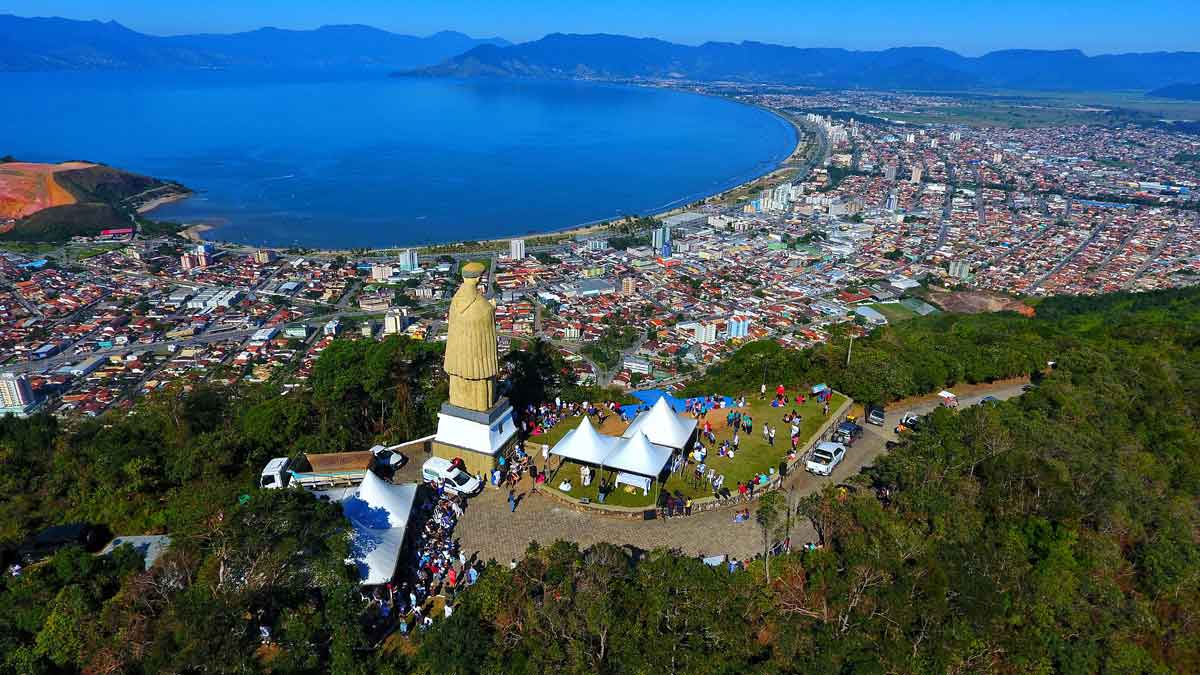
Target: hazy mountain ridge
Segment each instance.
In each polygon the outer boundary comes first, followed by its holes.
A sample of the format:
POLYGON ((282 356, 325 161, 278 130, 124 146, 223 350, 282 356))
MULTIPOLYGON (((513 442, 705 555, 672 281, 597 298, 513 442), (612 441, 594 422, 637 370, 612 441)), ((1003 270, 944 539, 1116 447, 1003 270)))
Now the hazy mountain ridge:
POLYGON ((0 71, 244 67, 305 68, 416 68, 438 63, 481 45, 509 45, 501 38, 478 39, 448 30, 426 37, 398 34, 362 25, 341 25, 301 31, 270 28, 231 34, 200 34, 162 37, 139 33, 114 22, 84 21, 56 18, 27 18, 0 14, 0 71))
POLYGON ((1200 83, 1188 84, 1181 83, 1166 86, 1152 91, 1145 94, 1149 97, 1167 98, 1171 99, 1195 101, 1200 100, 1200 83))
POLYGON ((1002 50, 970 58, 945 49, 930 47, 903 47, 877 51, 856 51, 837 48, 798 48, 754 42, 711 42, 692 47, 654 39, 602 34, 552 34, 538 40, 510 46, 482 45, 436 66, 404 73, 437 76, 529 76, 559 78, 587 77, 615 79, 671 78, 707 81, 724 80, 822 86, 920 88, 1148 89, 1186 80, 1200 69, 1200 52, 1167 52, 1088 56, 1077 50, 1002 50))

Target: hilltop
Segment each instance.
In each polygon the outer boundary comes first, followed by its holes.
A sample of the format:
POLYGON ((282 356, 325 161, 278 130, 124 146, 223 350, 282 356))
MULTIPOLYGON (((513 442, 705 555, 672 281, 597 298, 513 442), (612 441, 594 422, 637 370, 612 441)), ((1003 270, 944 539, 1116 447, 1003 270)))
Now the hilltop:
POLYGON ((164 199, 174 198, 188 194, 188 190, 179 184, 124 171, 96 163, 74 161, 57 164, 17 162, 0 163, 0 239, 23 241, 63 241, 77 235, 89 236, 108 228, 129 226, 131 214, 164 199))
POLYGON ((1079 50, 1002 50, 970 58, 945 49, 930 47, 902 47, 876 51, 857 51, 834 48, 801 48, 754 42, 710 42, 694 47, 656 39, 604 34, 553 34, 534 41, 510 46, 482 45, 439 65, 401 74, 437 76, 481 76, 606 79, 670 79, 704 81, 735 81, 833 87, 866 87, 951 90, 976 88, 1049 89, 1149 89, 1185 79, 1200 69, 1200 52, 1184 52, 1087 56, 1079 50))

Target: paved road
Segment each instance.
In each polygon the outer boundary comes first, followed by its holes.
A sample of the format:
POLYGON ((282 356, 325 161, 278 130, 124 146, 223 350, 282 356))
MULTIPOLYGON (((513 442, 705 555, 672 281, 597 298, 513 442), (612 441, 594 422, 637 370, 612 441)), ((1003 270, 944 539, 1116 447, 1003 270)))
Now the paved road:
MULTIPOLYGON (((753 523, 733 523, 733 508, 723 508, 684 518, 648 521, 625 519, 575 511, 553 497, 524 494, 515 513, 510 513, 506 501, 507 492, 489 487, 473 500, 456 530, 467 553, 477 553, 485 560, 491 558, 502 562, 522 555, 531 541, 548 544, 560 539, 573 541, 585 546, 600 542, 630 545, 647 550, 659 547, 675 548, 688 555, 711 555, 728 554, 737 558, 751 557, 762 549, 761 533, 753 523)), ((785 487, 790 488, 794 499, 817 491, 827 484, 842 482, 873 462, 885 451, 885 442, 895 437, 891 430, 904 412, 926 413, 937 407, 936 397, 927 397, 889 410, 887 423, 883 428, 870 426, 831 477, 816 477, 802 471, 793 473, 785 487)), ((1023 382, 1010 382, 978 388, 959 399, 962 406, 972 405, 987 395, 1005 399, 1021 394, 1023 382)), ((815 534, 807 522, 801 521, 793 524, 792 539, 801 543, 815 540, 815 534)), ((518 491, 521 495, 529 490, 527 478, 518 491)), ((409 464, 415 470, 420 458, 409 464)))

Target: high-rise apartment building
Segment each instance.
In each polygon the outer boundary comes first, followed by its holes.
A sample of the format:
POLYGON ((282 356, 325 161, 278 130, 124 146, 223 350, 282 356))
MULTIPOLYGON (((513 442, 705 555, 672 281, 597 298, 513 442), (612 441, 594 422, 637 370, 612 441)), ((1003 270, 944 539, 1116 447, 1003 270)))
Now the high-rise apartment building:
POLYGON ((404 249, 400 251, 397 265, 401 271, 411 272, 420 269, 419 258, 416 249, 404 249))
POLYGON ((525 242, 523 239, 512 239, 510 242, 510 248, 509 257, 513 260, 522 260, 526 257, 525 242))

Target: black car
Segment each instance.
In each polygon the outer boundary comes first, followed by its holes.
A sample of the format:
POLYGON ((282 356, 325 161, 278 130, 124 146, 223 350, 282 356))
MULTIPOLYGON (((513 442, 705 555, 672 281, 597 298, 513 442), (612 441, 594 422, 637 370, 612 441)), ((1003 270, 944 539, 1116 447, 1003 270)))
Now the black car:
POLYGON ((863 428, 860 426, 851 422, 844 422, 839 424, 832 436, 833 441, 840 443, 849 447, 859 438, 863 435, 863 428))

